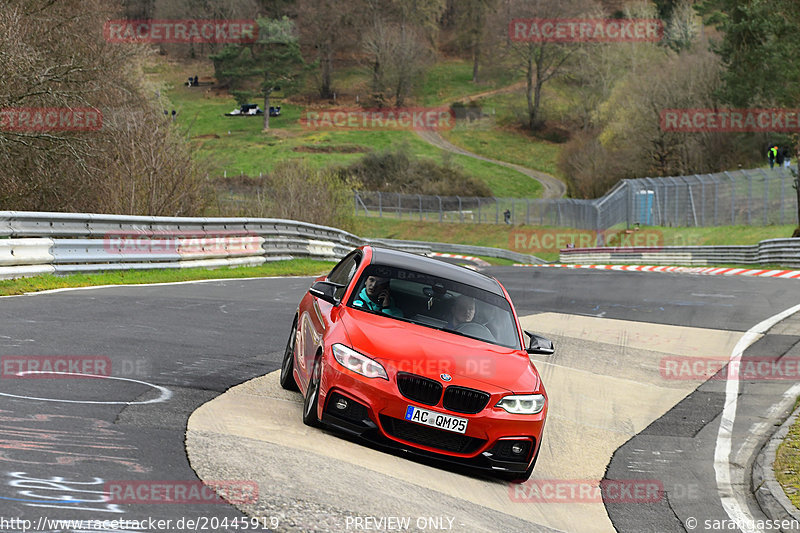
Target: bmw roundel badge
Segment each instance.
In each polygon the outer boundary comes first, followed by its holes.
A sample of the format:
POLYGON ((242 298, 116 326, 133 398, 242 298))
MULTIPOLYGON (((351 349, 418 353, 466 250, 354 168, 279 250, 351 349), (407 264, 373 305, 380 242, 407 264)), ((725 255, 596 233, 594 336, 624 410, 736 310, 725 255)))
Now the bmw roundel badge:
POLYGON ((446 373, 442 373, 440 376, 442 380, 446 382, 450 382, 452 379, 452 377, 448 374, 446 373))

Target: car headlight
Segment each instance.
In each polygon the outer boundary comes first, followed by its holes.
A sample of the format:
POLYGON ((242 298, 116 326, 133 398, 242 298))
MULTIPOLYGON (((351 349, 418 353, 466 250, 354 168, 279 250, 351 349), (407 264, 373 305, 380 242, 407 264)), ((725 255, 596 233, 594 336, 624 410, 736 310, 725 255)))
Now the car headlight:
POLYGON ((382 365, 370 358, 342 344, 334 344, 332 347, 333 354, 337 362, 344 367, 368 378, 382 378, 388 381, 388 377, 386 371, 382 365))
POLYGON ((530 395, 510 395, 502 398, 495 406, 499 407, 512 414, 536 414, 542 411, 545 405, 545 399, 544 395, 538 394, 530 395))

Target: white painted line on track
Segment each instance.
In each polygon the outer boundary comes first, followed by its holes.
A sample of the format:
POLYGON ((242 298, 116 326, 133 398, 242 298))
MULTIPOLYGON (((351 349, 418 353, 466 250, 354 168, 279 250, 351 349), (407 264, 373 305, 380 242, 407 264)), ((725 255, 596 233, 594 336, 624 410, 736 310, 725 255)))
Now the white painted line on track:
POLYGON ((117 380, 141 384, 155 389, 161 392, 157 398, 144 401, 107 401, 85 400, 74 400, 26 396, 0 392, 0 395, 13 398, 41 401, 67 403, 106 405, 141 405, 164 402, 168 400, 172 397, 172 391, 166 387, 143 381, 134 379, 115 376, 110 376, 69 372, 47 371, 25 371, 14 374, 20 377, 33 374, 75 376, 77 378, 84 378, 117 380))
MULTIPOLYGON (((728 372, 725 391, 725 403, 721 419, 715 448, 714 463, 718 491, 722 505, 731 520, 740 526, 740 530, 746 533, 762 533, 760 529, 755 529, 755 520, 737 492, 734 492, 731 476, 731 462, 732 432, 736 415, 739 389, 739 379, 737 371, 744 351, 751 345, 764 333, 780 321, 800 311, 800 305, 796 305, 762 321, 751 328, 740 338, 733 350, 728 365, 728 372)), ((796 388, 800 393, 800 384, 796 384, 785 393, 784 398, 796 388)), ((736 483, 742 485, 744 480, 736 479, 736 483)))

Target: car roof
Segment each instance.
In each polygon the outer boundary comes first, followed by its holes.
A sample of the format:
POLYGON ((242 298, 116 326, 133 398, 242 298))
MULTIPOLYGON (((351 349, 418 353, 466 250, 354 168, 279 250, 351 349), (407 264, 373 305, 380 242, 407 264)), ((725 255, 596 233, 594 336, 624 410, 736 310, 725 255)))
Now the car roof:
POLYGON ((368 246, 372 251, 372 258, 371 263, 405 269, 429 274, 451 280, 468 285, 505 297, 503 290, 497 280, 481 273, 436 259, 408 252, 380 247, 368 246))

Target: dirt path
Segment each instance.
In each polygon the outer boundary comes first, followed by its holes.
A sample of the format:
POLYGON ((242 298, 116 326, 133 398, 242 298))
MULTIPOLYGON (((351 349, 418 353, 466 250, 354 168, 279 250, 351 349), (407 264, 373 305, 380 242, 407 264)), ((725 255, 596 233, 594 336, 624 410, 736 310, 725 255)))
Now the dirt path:
POLYGON ((515 164, 503 161, 493 159, 479 155, 452 144, 441 136, 437 131, 429 130, 418 130, 417 133, 424 141, 441 149, 453 153, 470 157, 509 168, 527 176, 541 183, 543 187, 542 198, 547 199, 562 198, 566 193, 566 185, 561 181, 551 175, 515 164))
MULTIPOLYGON (((418 135, 425 141, 443 150, 499 165, 506 167, 521 173, 541 183, 543 187, 542 198, 547 199, 563 198, 566 194, 566 185, 560 180, 549 174, 524 167, 520 165, 493 159, 479 155, 457 146, 449 142, 436 131, 417 131, 418 135)), ((508 86, 470 95, 460 98, 456 101, 465 103, 477 99, 493 95, 509 93, 525 87, 525 82, 521 81, 508 86)))

